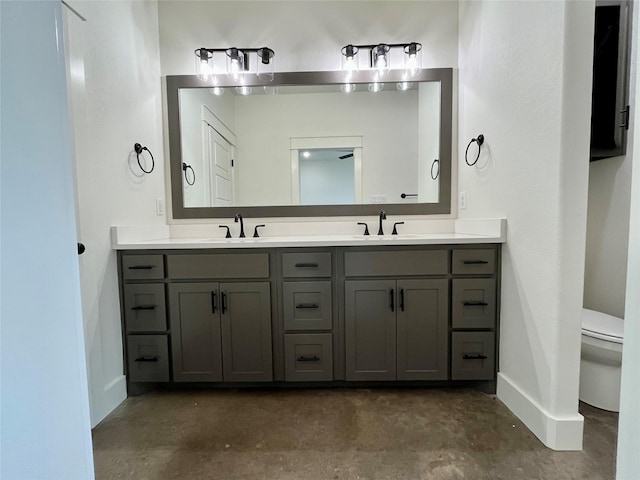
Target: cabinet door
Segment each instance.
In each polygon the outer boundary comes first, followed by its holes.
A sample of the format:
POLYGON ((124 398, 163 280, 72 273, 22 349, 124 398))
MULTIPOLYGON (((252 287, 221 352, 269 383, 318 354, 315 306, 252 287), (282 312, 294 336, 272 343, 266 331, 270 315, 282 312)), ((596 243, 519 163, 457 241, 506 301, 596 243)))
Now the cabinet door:
POLYGON ((372 281, 345 281, 345 331, 346 353, 346 380, 396 380, 396 282, 392 280, 374 280, 372 281))
POLYGON ((447 380, 448 342, 448 280, 441 280, 398 280, 397 285, 398 295, 397 322, 397 380, 447 380))
POLYGON ((176 382, 186 382, 190 381, 213 382, 222 381, 221 331, 220 326, 220 301, 217 283, 175 283, 169 285, 170 305, 170 313, 173 377, 176 382))
POLYGON ((269 282, 248 282, 244 283, 220 283, 221 302, 222 342, 224 374, 224 380, 228 382, 248 382, 273 381, 272 356, 270 286, 269 282))

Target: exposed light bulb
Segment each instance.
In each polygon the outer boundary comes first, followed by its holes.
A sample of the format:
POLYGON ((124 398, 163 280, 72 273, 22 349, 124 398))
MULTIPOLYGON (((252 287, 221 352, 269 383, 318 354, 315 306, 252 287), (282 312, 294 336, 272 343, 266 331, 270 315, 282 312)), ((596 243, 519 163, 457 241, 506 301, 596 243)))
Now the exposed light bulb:
POLYGON ((216 96, 222 96, 224 93, 224 88, 220 87, 214 87, 209 89, 210 93, 216 96))
POLYGON ((244 96, 249 95, 252 93, 252 87, 248 86, 239 86, 241 87, 236 87, 236 89, 237 93, 244 96))
POLYGON ((302 155, 303 155, 304 158, 309 158, 310 156, 310 152, 308 151, 304 151, 302 155))
POLYGON ((406 91, 411 89, 413 85, 413 82, 398 82, 396 85, 397 90, 402 91, 406 91))
POLYGON ((350 93, 356 90, 356 85, 351 83, 340 84, 340 90, 344 93, 350 93))
POLYGON ((373 82, 375 83, 370 83, 368 86, 368 90, 374 93, 380 92, 384 88, 384 84, 379 82, 373 82))
POLYGON ((238 59, 234 58, 230 60, 230 73, 233 79, 237 81, 240 77, 240 65, 238 59))

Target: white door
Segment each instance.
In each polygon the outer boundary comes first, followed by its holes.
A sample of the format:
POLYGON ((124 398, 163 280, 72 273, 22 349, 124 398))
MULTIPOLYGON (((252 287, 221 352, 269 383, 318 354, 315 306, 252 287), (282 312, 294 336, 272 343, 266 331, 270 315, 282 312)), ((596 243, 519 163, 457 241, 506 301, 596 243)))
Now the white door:
POLYGON ((209 206, 220 206, 231 205, 233 200, 233 181, 232 177, 233 147, 224 137, 209 124, 205 124, 207 134, 206 141, 207 147, 205 151, 205 164, 209 174, 209 206))

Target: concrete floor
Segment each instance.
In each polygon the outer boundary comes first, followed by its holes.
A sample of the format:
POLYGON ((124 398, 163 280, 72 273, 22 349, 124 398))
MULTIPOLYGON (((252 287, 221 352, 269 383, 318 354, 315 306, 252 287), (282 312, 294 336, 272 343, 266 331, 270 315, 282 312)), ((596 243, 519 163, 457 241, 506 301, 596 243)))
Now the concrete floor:
POLYGON ((432 389, 350 389, 250 390, 213 390, 159 391, 128 399, 93 431, 96 479, 258 479, 262 480, 469 479, 554 479, 614 479, 617 415, 584 405, 580 409, 585 418, 584 450, 580 452, 555 452, 547 448, 493 396, 472 390, 432 389))

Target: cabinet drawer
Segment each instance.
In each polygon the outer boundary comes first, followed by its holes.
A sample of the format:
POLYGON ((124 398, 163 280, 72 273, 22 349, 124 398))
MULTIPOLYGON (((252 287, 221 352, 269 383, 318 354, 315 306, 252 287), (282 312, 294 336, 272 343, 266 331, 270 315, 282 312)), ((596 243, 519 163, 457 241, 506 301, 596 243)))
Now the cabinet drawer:
POLYGON ((246 278, 269 278, 269 255, 265 253, 257 253, 235 254, 229 253, 227 254, 196 254, 192 255, 178 254, 167 256, 167 262, 168 276, 173 279, 189 279, 212 278, 220 279, 235 278, 239 279, 246 278))
POLYGON ((129 284, 124 286, 124 311, 126 331, 129 332, 165 331, 167 327, 166 320, 166 313, 164 284, 129 284))
POLYGON ((169 382, 169 370, 168 343, 166 335, 128 335, 127 340, 128 366, 128 375, 129 381, 136 382, 169 382))
POLYGON ((410 250, 406 251, 385 251, 351 252, 345 252, 345 276, 374 276, 407 275, 443 275, 448 273, 448 256, 446 250, 410 250))
POLYGON ((491 278, 487 279, 454 279, 452 282, 452 328, 494 328, 496 320, 496 303, 495 280, 491 278))
POLYGON ((283 309, 285 330, 330 330, 332 326, 332 303, 331 290, 332 284, 329 280, 319 282, 284 282, 283 287, 283 309))
POLYGON ((491 274, 495 273, 495 263, 496 251, 493 249, 461 249, 453 251, 452 270, 452 274, 491 274))
POLYGON ((332 334, 328 333, 324 334, 285 334, 285 381, 331 381, 333 377, 332 348, 332 334))
POLYGON ((330 277, 332 272, 332 254, 329 252, 308 252, 304 253, 282 253, 282 271, 284 277, 330 277))
POLYGON ((122 255, 122 272, 124 280, 133 280, 160 279, 164 278, 164 272, 163 255, 122 255))
POLYGON ((494 379, 495 362, 495 336, 494 332, 452 332, 451 380, 490 380, 494 379))

